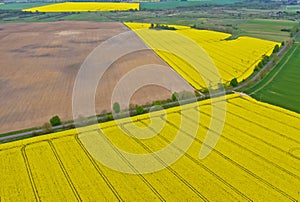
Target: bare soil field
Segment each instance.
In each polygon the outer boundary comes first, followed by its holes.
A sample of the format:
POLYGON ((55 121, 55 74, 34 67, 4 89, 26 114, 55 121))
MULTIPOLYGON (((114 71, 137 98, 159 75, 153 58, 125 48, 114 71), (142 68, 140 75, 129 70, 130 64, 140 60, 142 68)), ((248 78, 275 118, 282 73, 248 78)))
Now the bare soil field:
MULTIPOLYGON (((0 24, 0 111, 0 133, 18 130, 31 127, 40 126, 47 122, 54 115, 59 115, 63 121, 72 119, 72 94, 74 82, 78 71, 81 65, 90 52, 105 40, 125 31, 129 31, 126 26, 120 23, 73 22, 66 22, 36 23, 26 23, 0 24)), ((104 111, 111 111, 111 97, 114 87, 120 78, 129 71, 138 66, 146 64, 156 64, 167 65, 155 53, 149 50, 145 50, 130 54, 125 57, 120 58, 112 64, 100 82, 97 90, 96 99, 96 110, 99 114, 104 111)), ((171 98, 171 92, 165 88, 154 85, 149 85, 140 89, 132 96, 131 100, 132 104, 145 104, 157 100, 171 98)), ((182 90, 184 84, 181 79, 172 78, 165 78, 172 80, 175 84, 175 89, 182 90)), ((138 37, 137 38, 137 43, 143 43, 138 37)))

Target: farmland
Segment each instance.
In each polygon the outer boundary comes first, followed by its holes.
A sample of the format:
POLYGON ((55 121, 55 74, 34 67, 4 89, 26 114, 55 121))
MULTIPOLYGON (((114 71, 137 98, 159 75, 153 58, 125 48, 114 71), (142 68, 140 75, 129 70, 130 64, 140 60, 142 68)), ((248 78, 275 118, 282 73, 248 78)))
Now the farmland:
POLYGON ((52 4, 39 7, 36 7, 24 9, 21 11, 28 12, 37 12, 35 11, 42 12, 85 12, 106 11, 111 11, 132 10, 139 10, 139 3, 118 3, 102 2, 98 3, 84 2, 66 2, 64 3, 52 4))
POLYGON ((30 0, 0 0, 0 36, 0 201, 300 201, 300 95, 299 91, 300 69, 300 23, 299 5, 289 6, 291 1, 225 0, 139 0, 114 2, 76 0, 69 2, 57 0, 34 1, 30 0))
POLYGON ((194 29, 183 26, 172 26, 178 30, 175 31, 178 35, 173 34, 174 31, 167 30, 161 30, 149 29, 151 24, 129 23, 124 23, 129 27, 135 31, 145 42, 149 46, 174 69, 193 86, 197 89, 201 89, 207 87, 209 82, 215 82, 220 80, 220 77, 213 70, 212 64, 207 63, 208 59, 198 53, 195 44, 204 49, 212 60, 216 66, 224 83, 229 83, 233 78, 237 78, 239 82, 245 79, 251 75, 257 65, 262 59, 263 55, 271 55, 272 52, 276 44, 280 45, 279 43, 246 37, 240 37, 235 40, 225 40, 231 36, 231 35, 224 33, 194 29), (193 41, 188 40, 180 35, 187 37, 193 41), (198 61, 194 59, 198 57, 198 61))
POLYGON ((286 108, 294 111, 300 113, 300 102, 299 100, 300 94, 298 86, 299 86, 300 74, 299 70, 300 54, 300 44, 295 44, 288 53, 278 65, 274 68, 272 72, 265 77, 262 81, 252 88, 244 91, 249 94, 258 100, 286 108))
POLYGON ((211 0, 213 1, 187 1, 165 2, 141 2, 139 12, 131 11, 97 12, 81 12, 45 13, 41 12, 37 13, 32 9, 33 13, 29 12, 21 12, 22 9, 43 6, 38 3, 6 3, 0 7, 0 22, 42 22, 70 20, 91 21, 99 21, 138 22, 168 24, 173 24, 191 26, 195 25, 199 28, 231 33, 236 37, 241 36, 248 36, 281 42, 287 39, 290 35, 289 30, 298 23, 294 15, 277 15, 276 12, 281 11, 281 7, 276 5, 268 4, 268 8, 263 4, 256 5, 257 9, 253 9, 253 4, 245 2, 227 1, 211 0), (259 9, 261 7, 264 9, 259 9))
MULTIPOLYGON (((138 139, 134 137, 141 136, 132 125, 147 125, 149 116, 145 115, 122 120, 119 124, 122 130, 113 122, 104 123, 100 125, 101 130, 95 130, 95 125, 83 128, 78 136, 76 130, 71 130, 36 138, 0 145, 0 157, 1 185, 0 193, 3 201, 21 199, 32 200, 36 199, 69 200, 79 199, 84 200, 96 199, 117 200, 187 200, 228 200, 253 201, 267 200, 294 201, 299 199, 300 176, 299 169, 299 141, 297 135, 300 131, 300 118, 299 114, 256 101, 251 98, 238 95, 229 95, 227 99, 227 115, 223 132, 217 145, 206 159, 198 160, 199 151, 208 130, 215 131, 212 128, 208 129, 211 118, 211 108, 210 101, 199 102, 199 108, 193 104, 166 110, 166 114, 160 112, 153 112, 152 117, 155 123, 166 122, 159 134, 149 139, 138 139), (154 173, 138 175, 126 174, 107 168, 91 156, 83 145, 94 142, 104 135, 110 142, 118 148, 131 153, 145 154, 160 150, 170 143, 179 131, 193 139, 189 131, 181 131, 178 127, 182 118, 188 118, 188 128, 199 126, 196 138, 186 153, 175 163, 160 171, 154 173), (180 114, 188 114, 194 112, 200 113, 200 122, 190 117, 180 114), (133 136, 129 136, 124 133, 124 129, 133 136)), ((131 168, 128 159, 121 158, 119 164, 125 167, 131 168)), ((155 126, 146 128, 147 134, 157 133, 155 126)), ((102 150, 98 147, 99 152, 107 152, 102 150)), ((174 150, 179 149, 173 144, 174 150)))
POLYGON ((169 9, 176 8, 181 7, 179 8, 186 7, 201 6, 209 4, 211 5, 224 4, 232 4, 236 2, 240 2, 242 0, 203 0, 201 1, 175 1, 157 2, 141 2, 141 9, 154 10, 169 9))
MULTIPOLYGON (((64 120, 68 120, 72 119, 72 91, 74 82, 79 68, 91 51, 104 41, 109 38, 125 31, 129 31, 122 23, 115 23, 76 22, 56 22, 52 23, 26 23, 0 24, 0 39, 1 43, 0 52, 0 59, 1 63, 0 74, 0 94, 1 98, 6 98, 0 100, 0 133, 41 126, 46 122, 54 115, 57 114, 64 120)), ((111 111, 111 99, 112 91, 120 78, 128 72, 136 67, 146 64, 161 64, 169 68, 163 61, 150 50, 145 50, 138 52, 129 54, 125 57, 119 58, 107 71, 99 85, 96 98, 97 107, 97 113, 104 111, 111 111)), ((152 101, 166 99, 171 97, 172 92, 160 87, 150 85, 140 89, 132 98, 131 102, 138 105, 154 102, 152 101)), ((181 81, 173 77, 174 89, 179 91, 184 85, 181 81)), ((141 47, 145 47, 144 43, 136 36, 135 44, 141 47)))
POLYGON ((47 5, 50 3, 45 3, 39 2, 37 3, 10 3, 0 4, 1 5, 0 10, 20 10, 32 7, 43 6, 47 5))
POLYGON ((284 41, 287 37, 288 39, 290 32, 281 31, 285 29, 289 30, 290 29, 298 23, 296 22, 285 20, 273 20, 267 19, 269 20, 261 19, 252 19, 254 20, 249 20, 242 23, 237 22, 239 30, 237 35, 244 35, 259 38, 275 41, 284 41))

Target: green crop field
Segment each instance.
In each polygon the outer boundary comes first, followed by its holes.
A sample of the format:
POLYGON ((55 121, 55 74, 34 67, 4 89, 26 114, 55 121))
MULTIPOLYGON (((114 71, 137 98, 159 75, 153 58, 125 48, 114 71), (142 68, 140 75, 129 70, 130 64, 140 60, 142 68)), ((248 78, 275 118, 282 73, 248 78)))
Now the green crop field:
POLYGON ((300 81, 300 44, 295 44, 289 51, 286 55, 267 77, 265 77, 259 84, 252 88, 246 91, 246 93, 260 101, 262 101, 285 108, 300 113, 300 99, 299 101, 300 93, 299 89, 300 81))
POLYGON ((300 10, 300 6, 296 5, 292 6, 286 6, 286 9, 289 10, 300 10))
POLYGON ((241 35, 245 35, 269 40, 278 41, 282 41, 289 37, 290 33, 288 32, 280 31, 283 29, 290 29, 297 24, 297 22, 285 20, 269 20, 255 19, 253 20, 249 20, 245 22, 238 25, 238 27, 241 31, 241 35))
POLYGON ((142 10, 143 9, 155 10, 158 9, 167 9, 181 7, 185 7, 200 6, 206 4, 228 4, 242 1, 240 0, 204 0, 200 1, 178 1, 156 2, 141 2, 140 6, 142 10))
POLYGON ((1 4, 0 6, 0 10, 22 10, 22 9, 34 7, 47 5, 51 3, 46 3, 38 2, 36 3, 9 3, 1 4))

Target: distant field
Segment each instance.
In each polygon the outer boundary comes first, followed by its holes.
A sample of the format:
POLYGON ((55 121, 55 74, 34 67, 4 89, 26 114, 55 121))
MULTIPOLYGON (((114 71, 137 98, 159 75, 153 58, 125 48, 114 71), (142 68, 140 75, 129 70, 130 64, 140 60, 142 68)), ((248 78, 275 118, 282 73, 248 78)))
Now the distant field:
POLYGON ((289 10, 300 10, 300 6, 296 5, 292 6, 286 6, 286 9, 289 10))
POLYGON ((20 10, 28 8, 40 6, 44 6, 49 4, 51 3, 45 3, 39 2, 37 3, 7 3, 0 5, 0 10, 20 10))
POLYGON ((150 24, 134 23, 124 23, 129 27, 135 31, 150 47, 174 69, 186 80, 197 89, 201 89, 208 86, 208 82, 215 82, 223 79, 223 82, 228 83, 234 78, 237 78, 239 82, 249 77, 253 72, 255 67, 261 60, 263 55, 270 55, 277 43, 269 41, 247 37, 240 37, 234 40, 224 40, 231 35, 225 33, 203 30, 191 29, 193 28, 182 26, 174 26, 179 30, 173 31, 167 30, 161 30, 149 29, 150 24), (209 63, 208 59, 198 52, 197 46, 200 47, 206 51, 214 64, 209 63), (216 66, 221 76, 219 76, 213 71, 214 67, 212 65, 216 66), (161 50, 168 50, 169 52, 159 51, 161 50), (187 40, 187 38, 194 41, 194 42, 187 40), (173 35, 174 32, 178 35, 173 35))
POLYGON ((299 89, 300 81, 300 44, 295 44, 292 48, 279 64, 275 67, 273 71, 257 85, 251 89, 245 91, 258 100, 262 101, 285 108, 300 113, 300 99, 299 101, 300 93, 299 89))
POLYGON ((289 37, 290 33, 288 32, 281 31, 281 29, 290 29, 295 25, 298 23, 296 22, 284 20, 264 20, 258 19, 256 20, 248 20, 238 25, 238 28, 240 28, 240 34, 249 36, 261 38, 276 41, 283 41, 289 37))
POLYGON ((139 10, 139 3, 128 3, 112 2, 114 3, 108 2, 67 2, 63 3, 52 4, 44 6, 43 6, 24 9, 21 11, 30 12, 37 12, 35 11, 42 12, 86 12, 107 11, 111 11, 132 10, 139 10))
POLYGON ((162 9, 167 9, 181 7, 185 7, 200 6, 206 4, 212 4, 210 5, 217 4, 228 4, 242 1, 240 0, 204 0, 200 1, 178 1, 160 2, 141 2, 141 9, 147 9, 151 10, 162 9))
MULTIPOLYGON (((291 20, 263 19, 255 19, 254 17, 244 18, 238 18, 233 15, 237 15, 234 9, 226 9, 222 12, 217 10, 206 10, 201 5, 207 4, 207 2, 222 3, 229 3, 232 1, 211 0, 213 1, 191 1, 161 2, 142 2, 140 5, 141 10, 138 12, 87 12, 91 7, 82 12, 73 12, 55 13, 35 13, 36 9, 32 9, 33 13, 27 12, 18 12, 14 13, 7 11, 2 14, 0 20, 1 23, 17 22, 44 22, 70 20, 91 21, 97 21, 102 22, 106 21, 131 22, 162 23, 160 24, 173 24, 190 26, 195 25, 199 28, 204 29, 216 30, 231 33, 235 36, 248 36, 280 42, 289 38, 290 34, 288 31, 280 31, 283 29, 288 30, 298 23, 291 20), (191 9, 178 9, 173 13, 169 13, 160 8, 168 7, 187 6, 196 7, 198 3, 199 5, 198 11, 191 9), (151 11, 156 8, 158 9, 155 13, 151 11), (153 9, 145 9, 149 7, 153 9)), ((23 10, 21 9, 39 7, 39 4, 27 3, 10 3, 1 6, 3 10, 8 9, 23 10)), ((254 12, 253 16, 262 15, 262 18, 266 18, 265 10, 247 10, 241 9, 241 12, 249 15, 254 12)))
MULTIPOLYGON (((166 115, 161 111, 151 113, 155 124, 164 123, 162 130, 157 131, 155 125, 145 128, 149 123, 149 115, 143 115, 121 120, 119 127, 113 122, 100 124, 101 129, 90 126, 83 128, 81 133, 77 134, 76 129, 1 145, 0 146, 0 193, 2 201, 32 201, 36 200, 71 201, 79 200, 86 201, 100 201, 104 199, 110 201, 204 201, 298 201, 300 188, 299 170, 300 164, 299 140, 300 126, 300 115, 295 113, 257 101, 248 97, 242 97, 238 95, 229 95, 227 99, 227 114, 223 131, 218 143, 209 156, 203 160, 199 160, 199 152, 208 131, 212 131, 211 135, 216 135, 215 130, 209 127, 211 119, 211 108, 210 101, 199 102, 199 109, 197 103, 184 106, 182 110, 178 107, 166 110, 166 115), (153 173, 139 175, 122 173, 109 168, 94 158, 88 151, 96 151, 110 159, 113 157, 118 158, 118 166, 124 169, 138 172, 143 165, 133 165, 131 160, 119 152, 116 148, 132 154, 150 154, 169 146, 176 153, 182 153, 178 143, 171 143, 179 134, 185 136, 186 140, 193 140, 191 146, 178 161, 164 169, 153 173), (182 119, 188 119, 188 130, 182 130, 179 126, 182 119), (189 114, 200 113, 200 124, 189 114), (199 127, 195 138, 191 132, 193 127, 199 127), (104 142, 105 146, 99 148, 98 141, 104 142), (148 139, 135 138, 146 136, 153 136, 148 139), (144 127, 143 133, 139 132, 140 128, 135 126, 144 127), (92 147, 86 148, 87 144, 92 147)), ((166 165, 166 159, 153 154, 153 160, 150 164, 166 165)))

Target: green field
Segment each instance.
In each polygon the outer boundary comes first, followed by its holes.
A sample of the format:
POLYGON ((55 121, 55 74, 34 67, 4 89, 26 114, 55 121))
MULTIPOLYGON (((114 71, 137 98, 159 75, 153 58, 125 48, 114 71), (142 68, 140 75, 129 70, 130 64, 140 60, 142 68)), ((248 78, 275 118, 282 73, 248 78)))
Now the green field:
POLYGON ((245 91, 246 93, 260 101, 266 102, 275 105, 300 113, 300 99, 299 101, 300 93, 299 87, 300 83, 300 44, 295 44, 289 51, 286 55, 280 62, 272 71, 269 75, 268 75, 259 83, 254 87, 245 91))
POLYGON ((38 3, 9 3, 1 4, 0 6, 0 10, 22 10, 22 9, 34 7, 47 5, 51 3, 36 2, 38 3))
POLYGON ((240 35, 245 35, 260 38, 266 39, 268 40, 279 41, 279 42, 284 40, 290 36, 290 33, 288 32, 281 31, 281 29, 290 29, 297 24, 297 22, 285 20, 269 20, 256 19, 252 20, 249 20, 244 23, 239 24, 238 27, 240 31, 240 35))
POLYGON ((296 5, 292 6, 286 6, 286 9, 289 10, 300 10, 300 6, 296 5))
POLYGON ((142 9, 156 10, 157 9, 168 9, 180 7, 185 7, 200 6, 206 4, 212 5, 216 4, 214 5, 220 4, 218 5, 224 4, 228 4, 242 1, 240 0, 203 0, 201 1, 175 1, 161 2, 141 2, 140 7, 142 9))
MULTIPOLYGON (((228 4, 238 2, 242 0, 203 0, 201 1, 183 1, 155 2, 141 2, 141 9, 147 9, 151 10, 156 9, 166 9, 180 7, 187 7, 200 6, 206 4, 212 5, 217 4, 228 4)), ((28 3, 10 3, 0 4, 0 10, 21 10, 27 8, 42 6, 47 5, 52 3, 50 2, 37 2, 33 3, 32 2, 28 3)))

